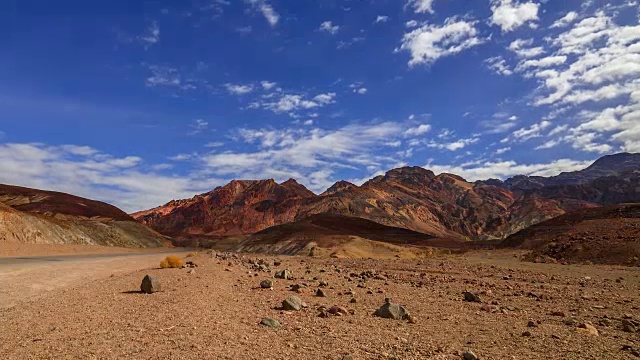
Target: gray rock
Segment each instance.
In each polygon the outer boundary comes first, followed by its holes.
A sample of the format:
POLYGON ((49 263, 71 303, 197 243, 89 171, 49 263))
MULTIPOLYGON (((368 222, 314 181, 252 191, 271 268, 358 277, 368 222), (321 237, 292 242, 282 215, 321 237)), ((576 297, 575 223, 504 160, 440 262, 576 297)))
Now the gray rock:
POLYGON ((271 288, 273 287, 273 283, 272 281, 267 279, 260 282, 260 287, 266 289, 271 288))
POLYGON ((282 309, 285 310, 291 310, 298 311, 302 309, 304 307, 306 307, 306 305, 299 297, 295 296, 290 296, 282 302, 282 309))
POLYGON ((469 350, 463 352, 462 357, 465 360, 479 360, 479 357, 469 350))
POLYGON ((275 277, 278 278, 288 280, 293 278, 292 274, 291 273, 288 269, 284 269, 277 272, 276 271, 275 277))
POLYGON ((481 302, 481 301, 478 295, 472 293, 467 291, 468 292, 464 292, 464 300, 467 302, 481 302))
POLYGON ((142 281, 140 288, 142 292, 149 294, 161 291, 161 285, 159 280, 149 275, 146 275, 142 281))
POLYGON ((272 318, 266 317, 261 320, 260 324, 267 327, 274 328, 278 328, 281 326, 280 322, 272 318))
POLYGON ((623 319, 622 321, 623 331, 626 332, 631 333, 635 333, 637 330, 634 324, 631 320, 627 319, 623 319))
POLYGON ((404 306, 397 304, 393 304, 389 298, 387 298, 384 305, 379 308, 374 314, 374 316, 391 319, 400 320, 406 320, 410 318, 410 315, 408 311, 404 306))

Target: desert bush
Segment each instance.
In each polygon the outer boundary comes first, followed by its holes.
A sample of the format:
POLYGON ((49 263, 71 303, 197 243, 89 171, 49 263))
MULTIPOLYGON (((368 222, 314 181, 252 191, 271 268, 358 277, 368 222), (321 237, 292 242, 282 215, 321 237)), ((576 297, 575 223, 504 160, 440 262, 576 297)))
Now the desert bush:
POLYGON ((161 261, 160 266, 162 268, 182 268, 184 265, 184 260, 178 256, 173 255, 169 255, 165 259, 161 261))

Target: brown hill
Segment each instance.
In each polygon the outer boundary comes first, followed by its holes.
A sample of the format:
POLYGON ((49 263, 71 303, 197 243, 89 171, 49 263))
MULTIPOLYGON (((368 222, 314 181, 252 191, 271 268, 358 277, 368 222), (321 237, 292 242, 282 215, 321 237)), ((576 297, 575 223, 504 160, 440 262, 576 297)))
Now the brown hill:
POLYGON ((589 261, 595 263, 632 265, 640 266, 640 204, 621 204, 580 210, 539 223, 510 236, 501 243, 501 247, 532 249, 531 259, 547 256, 560 261, 575 262, 589 261))
POLYGON ((161 247, 168 243, 165 237, 137 222, 124 212, 112 205, 67 194, 7 185, 0 185, 0 243, 83 244, 127 247, 161 247))
POLYGON ((412 246, 418 248, 433 247, 462 248, 465 242, 459 240, 435 238, 429 235, 401 228, 386 226, 369 220, 341 215, 326 213, 322 213, 294 222, 271 227, 251 235, 234 247, 232 250, 264 253, 281 254, 303 254, 318 255, 324 253, 335 256, 349 252, 367 253, 367 249, 378 248, 379 253, 392 254, 396 252, 405 252, 392 245, 412 246))
POLYGON ((418 167, 407 167, 389 171, 383 176, 376 177, 359 187, 352 184, 339 184, 319 197, 296 183, 294 187, 276 183, 272 180, 246 181, 235 181, 206 193, 187 200, 173 201, 161 207, 133 214, 139 221, 164 234, 177 237, 184 236, 204 235, 214 237, 251 234, 275 225, 284 224, 322 213, 330 213, 367 219, 384 225, 408 229, 437 237, 467 239, 487 239, 502 238, 530 225, 564 213, 567 208, 588 206, 579 202, 567 203, 545 199, 534 194, 517 196, 508 190, 495 186, 469 183, 457 176, 449 174, 434 175, 431 171, 418 167))
POLYGON ((611 203, 640 201, 639 183, 638 154, 619 154, 601 159, 585 170, 562 174, 553 178, 523 177, 539 183, 549 182, 532 188, 512 186, 513 181, 502 182, 497 180, 471 183, 456 175, 443 173, 439 175, 420 167, 406 167, 390 170, 384 175, 378 176, 359 186, 343 181, 338 182, 320 195, 314 194, 292 179, 278 185, 274 180, 234 181, 191 199, 174 201, 157 208, 132 214, 139 221, 164 234, 176 237, 220 237, 252 234, 272 226, 297 221, 316 214, 329 213, 367 219, 384 225, 408 229, 437 237, 481 240, 502 239, 529 226, 570 211, 611 203))

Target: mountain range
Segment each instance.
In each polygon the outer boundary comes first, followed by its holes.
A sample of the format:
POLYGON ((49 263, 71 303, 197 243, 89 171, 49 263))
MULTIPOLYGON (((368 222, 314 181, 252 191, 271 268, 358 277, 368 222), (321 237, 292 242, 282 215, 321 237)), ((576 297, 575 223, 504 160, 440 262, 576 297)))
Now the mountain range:
POLYGON ((314 215, 326 213, 369 220, 385 226, 407 229, 434 237, 465 240, 482 240, 501 239, 542 221, 576 210, 626 202, 640 202, 640 154, 622 153, 602 157, 584 170, 562 173, 553 177, 517 176, 504 180, 491 179, 472 183, 457 175, 444 173, 438 175, 421 167, 404 167, 391 170, 366 182, 360 186, 344 181, 337 182, 320 195, 315 194, 293 179, 278 183, 273 180, 236 180, 190 199, 175 200, 156 208, 131 214, 140 222, 163 234, 176 238, 218 238, 256 233, 270 227, 299 221, 314 215))

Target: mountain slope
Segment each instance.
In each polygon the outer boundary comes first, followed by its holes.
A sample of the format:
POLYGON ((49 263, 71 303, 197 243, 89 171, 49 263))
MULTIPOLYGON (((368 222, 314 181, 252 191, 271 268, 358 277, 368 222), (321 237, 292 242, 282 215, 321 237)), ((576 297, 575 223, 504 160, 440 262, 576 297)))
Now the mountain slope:
POLYGON ((102 245, 125 247, 161 247, 168 243, 165 237, 137 222, 124 212, 112 205, 67 194, 7 185, 0 185, 0 242, 9 243, 78 244, 102 245))
POLYGON ((531 258, 542 256, 549 256, 558 260, 572 262, 589 261, 598 263, 632 265, 640 266, 640 204, 621 204, 597 208, 584 209, 567 214, 539 223, 510 236, 501 243, 500 247, 529 249, 533 250, 531 258))

